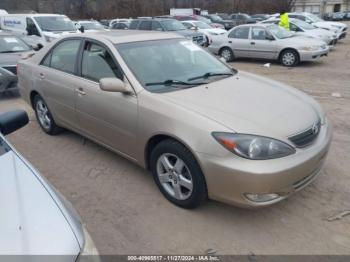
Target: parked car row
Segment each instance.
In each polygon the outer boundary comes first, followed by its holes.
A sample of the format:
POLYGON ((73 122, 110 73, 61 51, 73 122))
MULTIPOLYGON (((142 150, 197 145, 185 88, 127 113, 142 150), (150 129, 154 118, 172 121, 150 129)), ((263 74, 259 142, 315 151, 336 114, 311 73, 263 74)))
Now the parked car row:
POLYGON ((328 13, 323 16, 324 19, 328 21, 335 21, 350 20, 350 12, 336 12, 332 13, 328 13))

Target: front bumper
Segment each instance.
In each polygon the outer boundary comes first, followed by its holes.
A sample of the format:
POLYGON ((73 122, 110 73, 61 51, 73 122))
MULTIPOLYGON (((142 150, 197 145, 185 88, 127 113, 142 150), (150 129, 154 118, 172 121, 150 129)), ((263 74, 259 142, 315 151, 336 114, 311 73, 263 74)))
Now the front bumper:
POLYGON ((330 50, 328 46, 324 49, 322 49, 315 51, 299 51, 300 59, 300 61, 313 61, 318 59, 324 56, 327 56, 330 50))
POLYGON ((5 69, 1 68, 0 69, 0 93, 6 92, 7 91, 11 91, 17 89, 17 76, 15 75, 11 72, 5 69))
POLYGON ((228 154, 227 157, 216 157, 198 152, 198 158, 204 172, 208 189, 209 198, 215 200, 238 206, 247 207, 255 207, 271 205, 280 201, 288 197, 295 192, 301 190, 315 180, 318 176, 326 158, 331 141, 332 133, 332 127, 328 121, 322 127, 317 139, 309 147, 298 149, 296 153, 290 156, 278 159, 261 161, 244 159, 232 154, 228 154), (244 195, 248 193, 251 194, 278 194, 279 197, 274 199, 263 202, 253 202, 244 195))

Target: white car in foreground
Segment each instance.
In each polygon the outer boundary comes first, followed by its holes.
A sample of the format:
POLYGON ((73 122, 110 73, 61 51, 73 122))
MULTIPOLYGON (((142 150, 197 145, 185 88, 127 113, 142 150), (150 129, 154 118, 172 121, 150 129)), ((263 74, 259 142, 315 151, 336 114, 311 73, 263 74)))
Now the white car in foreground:
POLYGON ((186 21, 182 21, 182 23, 187 29, 197 31, 204 34, 205 35, 207 39, 207 43, 210 45, 214 42, 218 41, 227 35, 227 31, 223 29, 218 28, 214 28, 207 24, 201 21, 195 20, 190 20, 186 21))
POLYGON ((29 120, 26 112, 19 110, 0 115, 0 233, 0 256, 9 255, 21 256, 14 258, 14 261, 48 261, 44 258, 41 260, 31 259, 26 256, 59 255, 60 259, 54 261, 99 261, 98 253, 93 242, 81 221, 78 215, 69 202, 46 181, 8 142, 4 136, 13 132, 27 124, 29 120))
MULTIPOLYGON (((306 37, 315 38, 321 40, 323 40, 328 45, 332 46, 336 44, 338 39, 337 38, 337 34, 331 32, 331 31, 320 28, 315 27, 314 25, 310 24, 298 19, 292 18, 290 18, 290 31, 295 32, 297 36, 298 35, 306 37)), ((269 24, 273 23, 278 25, 281 19, 277 18, 276 19, 272 19, 263 21, 261 23, 265 24, 269 24)))

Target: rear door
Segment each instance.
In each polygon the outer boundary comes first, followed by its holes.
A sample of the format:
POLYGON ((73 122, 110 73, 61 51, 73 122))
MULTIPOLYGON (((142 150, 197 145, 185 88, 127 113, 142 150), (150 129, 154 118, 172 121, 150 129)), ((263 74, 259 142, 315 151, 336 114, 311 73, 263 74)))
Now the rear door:
POLYGON ((248 26, 244 26, 242 27, 238 27, 232 30, 229 35, 228 38, 228 42, 232 49, 235 57, 250 57, 250 41, 249 37, 250 31, 250 27, 248 26))
POLYGON ((137 109, 137 99, 136 95, 102 91, 99 84, 100 79, 105 78, 118 78, 128 83, 123 74, 116 60, 107 46, 99 42, 91 40, 85 40, 79 64, 80 83, 77 100, 77 112, 80 131, 90 137, 113 149, 134 159, 134 154, 136 142, 137 118, 138 114, 137 109))
POLYGON ((79 79, 76 75, 77 71, 77 61, 78 55, 82 42, 80 39, 71 39, 58 42, 44 58, 38 68, 34 73, 34 84, 42 93, 43 98, 47 104, 56 121, 63 123, 69 127, 77 128, 77 119, 75 111, 76 95, 77 84, 79 79))
POLYGON ((266 31, 266 28, 257 26, 252 26, 251 29, 250 42, 249 40, 250 49, 250 53, 251 57, 265 59, 274 59, 276 55, 277 51, 276 45, 276 41, 269 40, 267 39, 268 31, 266 31))

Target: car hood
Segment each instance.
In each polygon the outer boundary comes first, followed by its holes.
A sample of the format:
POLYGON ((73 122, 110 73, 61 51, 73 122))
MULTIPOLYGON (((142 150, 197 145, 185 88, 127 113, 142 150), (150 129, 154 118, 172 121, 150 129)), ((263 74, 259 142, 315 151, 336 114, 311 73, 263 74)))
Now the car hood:
POLYGON ((29 51, 27 52, 9 53, 0 53, 0 67, 3 66, 15 66, 17 65, 17 61, 23 56, 24 56, 29 53, 31 53, 34 51, 29 51))
POLYGON ((315 108, 308 101, 309 97, 303 93, 295 89, 273 81, 247 73, 241 72, 234 76, 214 82, 210 84, 174 92, 167 93, 163 94, 165 98, 174 103, 197 113, 219 123, 235 132, 260 135, 278 138, 286 141, 288 136, 298 133, 313 125, 320 117, 315 108))
POLYGON ((174 33, 176 33, 186 37, 201 36, 202 34, 198 32, 194 32, 190 30, 181 30, 177 31, 174 31, 174 33))
POLYGON ((203 32, 208 32, 220 35, 226 34, 227 32, 226 30, 218 28, 212 28, 210 29, 204 29, 203 32))
POLYGON ((76 237, 72 230, 71 226, 50 194, 49 189, 44 186, 43 181, 38 178, 34 171, 12 150, 0 156, 0 204, 1 208, 0 213, 0 255, 71 255, 73 262, 80 251, 80 247, 76 237))
POLYGON ((297 34, 294 36, 289 38, 279 39, 279 41, 284 42, 288 45, 294 47, 292 46, 296 47, 312 45, 316 45, 320 46, 326 44, 322 40, 314 38, 311 38, 305 35, 297 35, 297 34))
POLYGON ((344 23, 328 21, 323 21, 325 22, 317 22, 312 24, 314 25, 321 28, 334 29, 338 29, 338 30, 340 29, 336 27, 340 27, 343 28, 347 26, 344 23))

